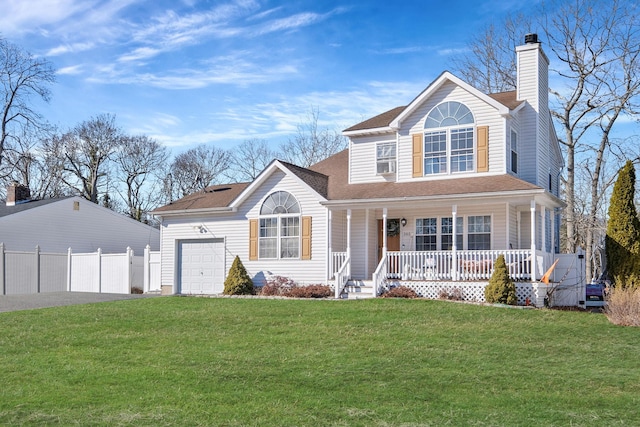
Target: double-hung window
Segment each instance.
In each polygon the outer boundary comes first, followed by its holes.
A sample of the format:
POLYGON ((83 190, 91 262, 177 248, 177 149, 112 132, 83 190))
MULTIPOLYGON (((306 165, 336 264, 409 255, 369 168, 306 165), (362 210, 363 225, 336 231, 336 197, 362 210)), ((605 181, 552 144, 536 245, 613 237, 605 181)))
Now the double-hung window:
POLYGON ((396 170, 396 142, 391 142, 389 143, 381 143, 376 146, 376 160, 377 174, 381 174, 394 173, 396 170))
POLYGON ((487 250, 491 249, 491 216, 488 215, 484 216, 470 216, 467 218, 468 224, 468 235, 467 237, 469 250, 487 250))
POLYGON ((448 101, 438 105, 429 113, 425 121, 424 146, 424 174, 429 175, 464 172, 474 171, 475 158, 474 143, 474 117, 470 110, 463 104, 453 101, 448 101))
POLYGON ((283 191, 278 191, 269 195, 264 201, 260 211, 258 247, 259 245, 259 258, 271 259, 286 258, 300 258, 300 208, 298 203, 294 196, 287 192, 283 191))
POLYGON ((420 219, 416 219, 416 251, 430 251, 437 250, 437 218, 422 218, 420 219))

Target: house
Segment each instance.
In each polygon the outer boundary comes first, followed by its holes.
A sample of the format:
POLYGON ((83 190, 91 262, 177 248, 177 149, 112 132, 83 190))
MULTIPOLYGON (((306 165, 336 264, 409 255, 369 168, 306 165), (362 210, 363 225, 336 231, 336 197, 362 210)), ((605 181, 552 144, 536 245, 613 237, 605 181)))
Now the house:
POLYGON ((517 48, 517 91, 486 95, 449 72, 444 72, 412 101, 350 127, 343 132, 349 139, 348 149, 306 169, 275 159, 252 183, 218 185, 176 201, 153 212, 161 221, 162 286, 169 293, 220 293, 223 289, 223 281, 236 254, 259 285, 274 274, 287 276, 301 283, 330 283, 338 296, 369 293, 374 296, 395 283, 410 286, 424 296, 437 296, 438 292, 456 286, 462 286, 470 299, 481 299, 496 257, 503 253, 513 278, 529 285, 521 286, 520 299, 535 297, 534 283, 546 271, 559 247, 559 211, 564 205, 559 196, 559 177, 563 161, 548 107, 548 61, 534 33, 525 37, 525 44, 517 48))
POLYGON ((36 200, 31 200, 29 188, 13 182, 7 189, 6 203, 0 206, 0 240, 5 250, 33 252, 37 245, 41 252, 58 253, 66 253, 70 247, 74 253, 96 252, 99 248, 104 253, 124 253, 129 246, 137 255, 142 255, 147 244, 153 250, 159 250, 160 242, 160 234, 159 230, 76 196, 36 200))

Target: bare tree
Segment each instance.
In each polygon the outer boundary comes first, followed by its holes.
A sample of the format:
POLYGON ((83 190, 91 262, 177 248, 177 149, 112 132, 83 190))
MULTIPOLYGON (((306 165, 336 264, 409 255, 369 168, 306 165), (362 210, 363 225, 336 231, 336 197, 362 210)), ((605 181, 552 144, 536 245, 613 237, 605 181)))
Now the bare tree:
POLYGON ((480 37, 473 37, 467 46, 468 52, 452 59, 454 70, 468 83, 486 93, 494 93, 516 90, 516 71, 517 65, 514 53, 517 46, 521 44, 523 35, 532 28, 531 19, 523 15, 518 15, 514 17, 507 17, 502 25, 489 24, 481 33, 480 37))
POLYGON ((59 197, 68 193, 67 189, 62 180, 62 170, 55 157, 46 155, 46 147, 53 136, 38 134, 26 133, 18 138, 14 138, 13 143, 5 148, 4 155, 4 162, 0 168, 1 179, 5 187, 10 182, 15 181, 25 185, 30 189, 32 198, 39 199, 50 197, 59 197))
MULTIPOLYGON (((636 114, 636 102, 640 89, 639 62, 640 45, 637 8, 631 8, 617 0, 580 0, 569 2, 553 0, 544 4, 540 24, 548 41, 548 51, 551 55, 551 73, 558 77, 551 82, 562 82, 552 90, 551 114, 560 127, 559 140, 564 147, 566 161, 565 197, 567 205, 565 212, 565 249, 571 252, 575 251, 579 243, 584 242, 589 260, 595 241, 591 231, 602 222, 598 212, 603 212, 598 203, 603 186, 601 172, 611 147, 609 137, 620 117, 636 114), (576 161, 590 160, 591 176, 587 198, 584 206, 586 218, 583 226, 578 227, 579 211, 576 189, 576 161)), ((511 46, 511 40, 522 35, 522 29, 506 26, 507 32, 489 32, 473 41, 467 64, 482 64, 488 60, 483 55, 483 49, 494 49, 501 45, 511 46)), ((513 63, 491 53, 491 66, 481 66, 469 69, 476 73, 489 73, 493 76, 501 75, 490 67, 514 72, 513 63)), ((476 80, 482 82, 487 78, 481 74, 476 80)), ((590 264, 586 273, 591 274, 590 264)))
MULTIPOLYGON (((575 169, 576 159, 580 152, 590 152, 593 159, 589 216, 589 227, 586 231, 586 257, 591 260, 594 241, 592 228, 597 224, 598 202, 601 186, 601 174, 603 165, 610 147, 610 134, 620 116, 636 114, 636 100, 640 90, 640 28, 637 24, 638 11, 616 1, 583 0, 553 5, 557 11, 554 15, 547 15, 545 26, 551 49, 561 65, 554 70, 568 83, 564 90, 551 90, 557 101, 551 112, 564 131, 560 141, 565 146, 567 161, 567 206, 566 213, 568 250, 573 251, 576 247, 575 208, 575 169)), ((591 263, 587 263, 587 278, 593 275, 591 263)))
POLYGON ((115 125, 115 115, 102 114, 81 123, 72 130, 61 136, 60 148, 64 173, 63 180, 69 187, 73 188, 86 199, 95 203, 99 202, 100 188, 110 172, 111 162, 115 154, 123 144, 123 135, 120 129, 115 125))
POLYGON ((170 169, 170 178, 171 184, 169 190, 171 193, 171 199, 176 198, 183 197, 194 192, 203 190, 210 185, 221 182, 230 166, 231 156, 228 151, 211 146, 204 145, 200 145, 196 147, 178 155, 175 157, 170 169))
POLYGON ((282 160, 295 164, 302 167, 308 167, 346 148, 347 146, 347 141, 339 131, 319 126, 319 112, 317 108, 312 108, 308 114, 307 121, 298 125, 296 135, 281 145, 280 148, 282 160))
POLYGON ((238 182, 246 182, 253 181, 276 156, 275 151, 270 148, 266 140, 262 139, 250 139, 246 140, 233 151, 231 157, 231 163, 232 179, 238 182))
POLYGON ((124 190, 119 192, 121 197, 126 205, 127 216, 142 222, 147 213, 162 202, 162 179, 166 174, 168 155, 167 149, 155 140, 144 135, 134 136, 124 137, 122 146, 115 156, 115 163, 118 169, 118 180, 124 184, 124 190))
POLYGON ((49 85, 55 81, 55 72, 50 63, 45 58, 36 58, 19 47, 0 37, 0 83, 2 87, 2 102, 0 125, 0 164, 2 161, 5 148, 13 142, 17 142, 18 138, 24 133, 26 128, 41 129, 47 125, 43 117, 30 106, 31 96, 37 96, 46 102, 50 101, 50 94, 49 85))

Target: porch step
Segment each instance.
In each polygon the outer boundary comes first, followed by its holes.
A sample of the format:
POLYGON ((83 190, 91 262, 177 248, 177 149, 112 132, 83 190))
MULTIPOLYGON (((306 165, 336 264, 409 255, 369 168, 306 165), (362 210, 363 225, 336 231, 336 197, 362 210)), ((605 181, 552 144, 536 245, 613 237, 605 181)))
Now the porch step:
POLYGON ((347 299, 358 299, 373 298, 373 282, 369 280, 349 280, 346 285, 341 297, 347 299))

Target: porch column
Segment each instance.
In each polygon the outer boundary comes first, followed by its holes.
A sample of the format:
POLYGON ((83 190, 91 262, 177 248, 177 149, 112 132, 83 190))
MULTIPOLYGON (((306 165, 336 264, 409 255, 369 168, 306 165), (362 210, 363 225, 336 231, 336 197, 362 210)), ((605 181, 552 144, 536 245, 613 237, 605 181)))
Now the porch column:
POLYGON ((382 253, 382 257, 386 257, 387 249, 387 217, 388 213, 387 208, 383 208, 383 242, 382 253))
POLYGON ((327 226, 327 241, 328 255, 326 277, 325 283, 328 284, 330 279, 333 277, 334 271, 333 261, 332 240, 332 212, 329 208, 327 211, 327 220, 326 218, 327 226))
POLYGON ((556 215, 555 214, 555 208, 551 210, 551 218, 550 225, 551 231, 550 229, 551 237, 551 254, 555 254, 556 241, 555 224, 556 215))
POLYGON ((365 249, 364 247, 365 257, 365 274, 368 278, 369 272, 369 217, 370 213, 368 208, 365 211, 365 230, 364 241, 365 249))
POLYGON ((348 209, 347 212, 347 257, 350 257, 351 253, 351 217, 352 213, 351 209, 348 209))
POLYGON ((547 213, 546 209, 544 205, 542 205, 541 208, 541 217, 542 223, 541 227, 542 235, 541 246, 541 250, 546 253, 547 242, 546 241, 546 217, 547 213))
POLYGON ((536 281, 536 228, 536 205, 535 200, 531 200, 530 205, 531 227, 531 277, 531 281, 536 281))
POLYGON ((458 280, 457 261, 457 205, 452 205, 452 228, 453 226, 452 233, 453 237, 452 246, 452 268, 451 270, 452 280, 456 281, 458 280))

